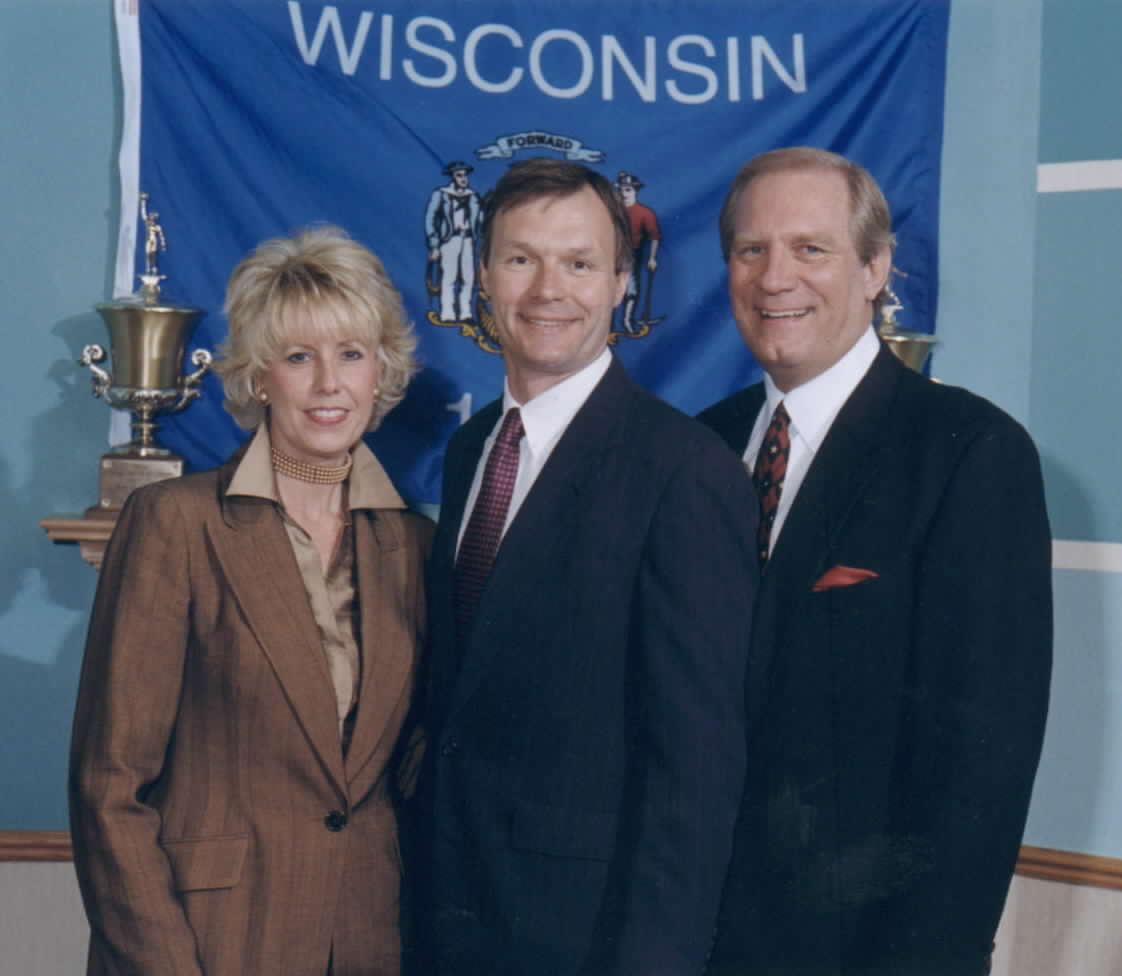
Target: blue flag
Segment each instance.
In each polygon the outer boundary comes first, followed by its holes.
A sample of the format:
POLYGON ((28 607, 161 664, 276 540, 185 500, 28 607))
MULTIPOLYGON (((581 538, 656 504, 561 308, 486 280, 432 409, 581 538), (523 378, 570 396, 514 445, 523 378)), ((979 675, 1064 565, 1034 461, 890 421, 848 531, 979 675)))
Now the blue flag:
MULTIPOLYGON (((584 161, 615 183, 629 208, 638 262, 612 327, 612 349, 639 383, 690 413, 759 377, 731 321, 716 223, 724 193, 739 166, 761 150, 807 144, 839 152, 863 164, 882 185, 893 208, 904 327, 931 332, 935 318, 938 201, 948 0, 560 0, 539 4, 492 0, 335 0, 140 0, 137 13, 119 16, 127 115, 123 162, 126 190, 147 192, 167 237, 165 295, 206 310, 190 345, 217 349, 226 331, 221 309, 225 284, 235 264, 261 241, 319 222, 337 223, 381 256, 418 331, 422 373, 370 442, 405 497, 436 503, 444 442, 459 423, 502 391, 502 361, 478 278, 480 201, 512 162, 537 155, 584 161)), ((220 383, 211 375, 199 403, 162 422, 161 439, 197 469, 225 460, 243 436, 223 410, 220 383)), ((126 214, 118 287, 144 262, 132 212, 126 214)))

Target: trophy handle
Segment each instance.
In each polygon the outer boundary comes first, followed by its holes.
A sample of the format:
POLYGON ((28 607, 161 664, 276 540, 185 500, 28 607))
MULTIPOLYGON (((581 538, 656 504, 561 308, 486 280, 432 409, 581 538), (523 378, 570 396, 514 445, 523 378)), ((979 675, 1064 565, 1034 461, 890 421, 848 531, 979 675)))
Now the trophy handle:
POLYGON ((180 389, 180 399, 172 406, 168 408, 168 412, 177 412, 201 395, 197 385, 210 368, 212 363, 212 354, 207 350, 199 347, 191 354, 191 362, 198 368, 183 378, 182 385, 180 389))
POLYGON ((105 360, 106 354, 103 348, 97 344, 89 344, 84 347, 79 361, 79 365, 88 367, 91 371, 92 391, 95 397, 106 399, 108 390, 112 383, 112 378, 110 374, 96 365, 105 360))

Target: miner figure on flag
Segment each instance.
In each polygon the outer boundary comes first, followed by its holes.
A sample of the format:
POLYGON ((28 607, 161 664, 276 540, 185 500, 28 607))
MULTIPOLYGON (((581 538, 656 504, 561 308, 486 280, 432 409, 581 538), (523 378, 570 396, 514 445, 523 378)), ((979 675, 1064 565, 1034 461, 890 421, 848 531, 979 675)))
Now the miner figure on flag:
POLYGON ((621 171, 614 184, 628 215, 631 231, 631 239, 634 255, 622 309, 622 333, 636 337, 645 335, 651 326, 662 319, 651 316, 651 301, 654 277, 658 266, 657 259, 661 238, 661 233, 656 214, 650 207, 638 202, 638 193, 644 185, 635 174, 621 171), (642 300, 641 316, 635 316, 642 300), (645 283, 641 280, 645 269, 646 275, 645 283))
POLYGON ((459 160, 447 163, 443 171, 450 181, 432 191, 425 213, 425 233, 429 256, 427 285, 431 296, 439 295, 439 311, 429 311, 429 319, 436 324, 452 325, 472 321, 472 300, 475 283, 476 244, 479 234, 481 211, 480 195, 469 185, 469 175, 475 168, 459 160))

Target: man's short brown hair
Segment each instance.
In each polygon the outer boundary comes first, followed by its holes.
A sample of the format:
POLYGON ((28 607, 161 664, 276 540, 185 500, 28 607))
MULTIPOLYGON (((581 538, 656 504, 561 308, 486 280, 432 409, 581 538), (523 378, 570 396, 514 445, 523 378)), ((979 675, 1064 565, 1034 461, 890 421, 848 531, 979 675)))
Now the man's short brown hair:
POLYGON ((481 262, 486 266, 489 262, 492 233, 495 219, 509 210, 543 197, 568 197, 587 187, 592 189, 607 208, 616 237, 616 273, 630 272, 633 258, 630 225, 626 210, 611 183, 601 174, 580 163, 544 157, 514 162, 483 201, 481 262))

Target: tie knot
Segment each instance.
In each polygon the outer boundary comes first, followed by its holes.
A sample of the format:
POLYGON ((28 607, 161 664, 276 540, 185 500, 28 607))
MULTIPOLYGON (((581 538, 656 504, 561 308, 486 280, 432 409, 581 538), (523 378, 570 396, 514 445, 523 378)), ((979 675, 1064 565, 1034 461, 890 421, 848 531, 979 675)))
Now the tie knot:
POLYGON ((516 444, 520 441, 524 433, 523 425, 521 419, 519 407, 513 407, 506 412, 496 440, 496 446, 501 445, 508 446, 516 444))
POLYGON ((785 428, 789 426, 790 422, 790 417, 786 409, 782 399, 777 405, 773 414, 770 426, 777 428, 785 428))

